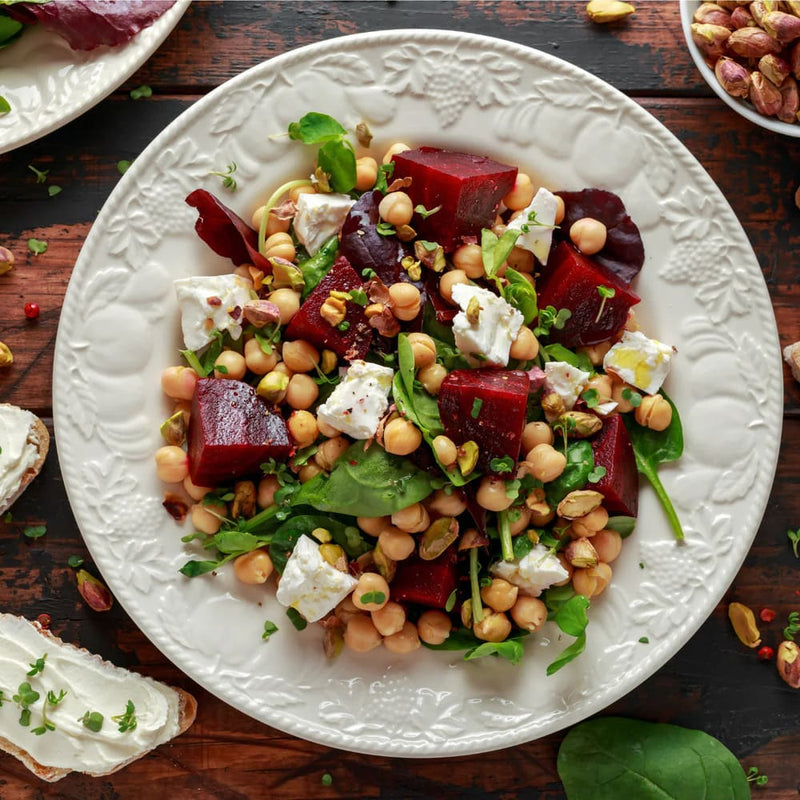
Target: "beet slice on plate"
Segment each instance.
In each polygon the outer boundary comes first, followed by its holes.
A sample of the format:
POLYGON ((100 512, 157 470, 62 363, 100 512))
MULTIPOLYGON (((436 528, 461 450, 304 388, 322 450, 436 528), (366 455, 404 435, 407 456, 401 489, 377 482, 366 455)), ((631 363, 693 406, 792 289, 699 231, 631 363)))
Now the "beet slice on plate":
POLYGON ((475 441, 479 449, 477 468, 484 472, 491 472, 491 459, 509 457, 516 463, 519 453, 528 397, 530 380, 526 372, 514 370, 468 369, 451 371, 442 383, 438 399, 439 411, 446 435, 459 446, 468 441, 475 441))
POLYGON ((486 157, 428 147, 421 147, 393 155, 394 170, 393 179, 412 177, 412 185, 404 190, 412 199, 414 206, 422 205, 429 211, 440 206, 439 211, 424 218, 416 213, 411 224, 421 238, 437 242, 448 252, 454 250, 465 236, 479 236, 482 228, 491 226, 497 213, 501 199, 512 189, 518 168, 497 162, 486 157))
POLYGON ((198 380, 192 404, 188 436, 189 469, 192 482, 199 486, 212 486, 224 485, 233 479, 257 472, 261 463, 271 458, 286 460, 293 449, 283 417, 259 397, 250 385, 236 380, 205 378, 198 380))
POLYGON ((636 517, 638 510, 639 477, 633 449, 628 432, 620 414, 615 414, 604 421, 603 428, 591 441, 595 465, 606 468, 606 473, 592 488, 602 493, 605 498, 603 505, 610 514, 636 517))

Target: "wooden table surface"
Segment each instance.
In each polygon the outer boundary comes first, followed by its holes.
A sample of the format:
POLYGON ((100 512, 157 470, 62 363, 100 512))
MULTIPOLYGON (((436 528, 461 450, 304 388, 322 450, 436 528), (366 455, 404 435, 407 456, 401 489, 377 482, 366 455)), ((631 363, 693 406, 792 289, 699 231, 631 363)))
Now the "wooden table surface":
MULTIPOLYGON (((800 339, 798 298, 800 215, 793 198, 800 176, 798 142, 750 125, 723 105, 705 85, 685 49, 676 2, 638 3, 636 14, 623 24, 602 29, 586 20, 583 2, 204 2, 196 0, 161 49, 120 89, 76 121, 37 142, 0 157, 0 244, 15 252, 18 267, 0 279, 0 337, 15 353, 14 367, 0 371, 0 400, 28 407, 52 423, 51 372, 60 308, 73 264, 96 215, 119 178, 117 160, 134 158, 159 131, 201 96, 248 67, 293 48, 343 34, 404 27, 453 29, 492 35, 535 47, 578 65, 629 94, 673 132, 705 166, 731 204, 754 246, 772 297, 782 344, 800 339), (48 170, 64 192, 50 199, 26 165, 48 170), (25 241, 31 236, 50 242, 46 255, 28 254, 25 241), (153 87, 152 99, 134 102, 127 92, 142 83, 153 87), (27 321, 22 306, 33 299, 42 307, 38 321, 27 321)), ((4 800, 145 798, 160 794, 165 797, 227 800, 268 797, 449 798, 564 798, 554 764, 562 733, 497 753, 446 760, 406 760, 356 755, 305 742, 253 721, 193 684, 149 643, 118 605, 106 615, 93 612, 81 602, 67 558, 74 553, 88 556, 70 511, 54 446, 41 476, 14 507, 15 519, 47 522, 47 535, 33 542, 23 538, 19 527, 0 524, 0 609, 34 618, 44 611, 52 616, 54 631, 119 664, 191 690, 199 700, 198 720, 188 733, 113 776, 95 780, 73 774, 54 786, 35 780, 16 759, 0 754, 0 797, 4 800), (325 772, 334 777, 330 788, 320 784, 325 772)), ((683 650, 652 677, 609 709, 612 713, 700 728, 721 739, 748 766, 757 764, 770 783, 753 794, 773 800, 800 795, 800 694, 779 680, 773 663, 762 663, 733 637, 726 616, 727 601, 738 600, 757 609, 768 605, 779 612, 765 639, 775 639, 788 611, 800 607, 800 562, 793 557, 785 532, 800 525, 800 388, 785 370, 785 429, 775 485, 753 548, 722 603, 683 650)))

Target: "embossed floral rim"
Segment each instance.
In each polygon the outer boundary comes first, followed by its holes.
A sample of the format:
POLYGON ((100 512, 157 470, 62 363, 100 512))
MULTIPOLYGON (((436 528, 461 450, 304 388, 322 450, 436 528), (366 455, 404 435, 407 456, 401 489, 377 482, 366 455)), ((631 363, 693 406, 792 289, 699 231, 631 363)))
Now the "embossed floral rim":
MULTIPOLYGON (((428 757, 476 753, 517 744, 557 731, 603 709, 651 675, 687 641, 714 608, 744 559, 765 509, 777 461, 782 412, 781 369, 775 323, 766 287, 744 232, 716 186, 685 148, 643 109, 607 84, 556 58, 519 45, 480 36, 438 31, 390 31, 336 39, 287 53, 235 77, 180 116, 140 156, 108 200, 83 248, 67 293, 56 348, 54 394, 57 441, 70 502, 90 551, 118 599, 153 643, 178 666, 214 694, 261 721, 310 740, 345 749, 386 755, 428 757), (158 188, 148 175, 171 168, 181 200, 180 160, 195 138, 217 136, 215 152, 194 161, 195 182, 212 161, 235 154, 245 177, 258 175, 259 165, 235 147, 246 118, 232 117, 224 102, 238 93, 253 94, 256 106, 314 65, 351 65, 348 79, 359 80, 351 68, 360 61, 377 69, 383 64, 389 77, 368 98, 374 103, 383 93, 415 105, 445 140, 462 113, 452 99, 476 106, 468 111, 488 124, 508 114, 545 113, 571 101, 569 116, 617 129, 627 124, 626 152, 641 146, 648 172, 644 187, 634 174, 630 190, 652 198, 653 218, 643 225, 646 246, 659 255, 648 263, 643 289, 660 296, 678 321, 670 332, 681 337, 687 372, 695 359, 700 366, 698 408, 711 398, 713 412, 735 407, 759 432, 745 463, 734 448, 746 429, 717 437, 729 450, 695 448, 689 437, 684 461, 664 476, 670 489, 687 476, 683 508, 690 549, 676 550, 666 530, 654 537, 648 527, 659 527, 652 508, 643 510, 640 550, 652 564, 653 583, 630 577, 597 610, 597 633, 609 642, 596 656, 609 668, 609 680, 593 684, 588 653, 536 691, 546 696, 521 702, 522 691, 536 676, 526 667, 495 666, 508 688, 493 685, 494 673, 428 652, 426 662, 442 669, 435 680, 422 680, 416 670, 396 659, 370 674, 369 661, 345 662, 353 675, 288 674, 260 689, 256 667, 226 662, 224 654, 187 650, 180 628, 180 609, 148 608, 150 581, 128 581, 122 556, 108 543, 125 533, 128 518, 117 509, 98 514, 98 494, 113 484, 132 495, 149 466, 146 451, 125 457, 127 442, 109 445, 111 422, 78 415, 74 395, 92 403, 85 391, 88 305, 99 288, 112 298, 114 286, 144 267, 142 260, 176 234, 153 230, 158 214, 148 211, 149 194, 158 188), (728 397, 722 367, 743 370, 742 351, 760 355, 759 396, 728 397), (464 80, 436 72, 438 82, 426 81, 424 69, 447 62, 463 68, 464 80), (413 703, 412 719, 390 704, 392 695, 413 703), (87 464, 96 473, 97 493, 87 483, 87 464), (680 190, 670 191, 676 172, 682 179, 680 190), (353 719, 360 711, 369 717, 368 726, 353 719), (636 642, 651 631, 649 648, 636 642), (747 503, 736 500, 745 482, 747 503), (736 513, 736 535, 732 534, 730 515, 736 513), (490 75, 480 87, 482 69, 490 75)), ((165 560, 167 588, 161 598, 180 599, 183 588, 173 576, 177 554, 165 560)), ((495 147, 523 150, 531 143, 503 142, 495 147)), ((142 506, 158 510, 159 498, 154 491, 142 506)), ((527 129, 509 127, 511 137, 525 138, 527 129)), ((691 396, 679 378, 673 394, 691 396)), ((223 592, 219 584, 203 589, 209 597, 223 592)), ((547 146, 560 147, 567 133, 547 146)), ((370 87, 377 81, 362 69, 370 87)))

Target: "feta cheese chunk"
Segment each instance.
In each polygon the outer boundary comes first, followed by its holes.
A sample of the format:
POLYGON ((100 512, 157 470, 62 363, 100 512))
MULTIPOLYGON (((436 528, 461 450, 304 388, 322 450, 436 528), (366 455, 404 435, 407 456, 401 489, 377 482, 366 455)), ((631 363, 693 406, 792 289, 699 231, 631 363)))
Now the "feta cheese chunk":
POLYGON ((639 331, 625 331, 621 341, 614 345, 604 357, 603 366, 606 372, 612 372, 622 380, 647 394, 655 394, 661 387, 669 372, 674 348, 649 338, 639 331))
POLYGON ((491 566, 490 571, 493 575, 502 578, 519 587, 522 593, 536 598, 547 588, 568 578, 569 574, 556 555, 543 545, 537 543, 530 552, 517 562, 500 561, 491 566))
POLYGON ((242 309, 251 298, 252 282, 233 273, 224 275, 192 277, 173 281, 180 309, 182 330, 186 349, 197 351, 213 340, 215 331, 228 332, 235 341, 242 333, 242 309))
POLYGON ((564 403, 566 410, 572 410, 579 396, 587 384, 591 374, 583 371, 566 362, 551 361, 545 364, 546 386, 560 397, 564 403))
POLYGON ((462 310, 453 319, 453 329, 456 345, 472 366, 507 366, 511 345, 516 338, 524 321, 523 315, 501 297, 486 289, 470 284, 455 284, 452 290, 452 297, 462 310), (477 310, 477 318, 475 322, 469 321, 477 310))
POLYGON ((298 241, 303 244, 312 257, 329 238, 338 233, 355 201, 345 194, 329 193, 299 194, 293 225, 298 241))
POLYGON ((552 237, 558 205, 557 197, 548 190, 542 187, 537 192, 529 205, 507 225, 507 229, 523 231, 517 240, 516 245, 529 251, 543 264, 547 262, 552 241, 552 237))
POLYGON ((314 622, 322 618, 353 590, 358 582, 354 577, 337 569, 323 559, 319 545, 307 536, 300 536, 287 562, 280 580, 276 595, 277 599, 282 605, 296 609, 309 622, 314 622))
POLYGON ((317 408, 317 418, 355 439, 367 439, 375 435, 380 420, 388 408, 388 396, 391 389, 394 373, 392 369, 360 360, 355 360, 348 368, 343 379, 334 389, 327 401, 317 408))

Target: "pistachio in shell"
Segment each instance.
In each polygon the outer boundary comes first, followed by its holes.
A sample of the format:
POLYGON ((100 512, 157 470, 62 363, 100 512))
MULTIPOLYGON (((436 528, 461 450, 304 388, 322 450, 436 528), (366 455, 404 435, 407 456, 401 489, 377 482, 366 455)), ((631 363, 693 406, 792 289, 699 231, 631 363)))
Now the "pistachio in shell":
POLYGON ((441 555, 458 537, 459 528, 458 521, 452 517, 441 517, 433 522, 424 533, 419 545, 419 556, 424 560, 433 560, 441 555))

